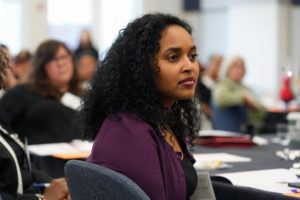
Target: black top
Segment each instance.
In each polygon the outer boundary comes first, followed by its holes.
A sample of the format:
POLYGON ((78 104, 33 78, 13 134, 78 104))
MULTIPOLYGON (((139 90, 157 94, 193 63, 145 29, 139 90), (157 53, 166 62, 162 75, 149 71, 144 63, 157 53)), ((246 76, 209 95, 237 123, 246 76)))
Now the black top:
POLYGON ((196 188, 198 180, 196 171, 191 160, 188 152, 186 149, 186 145, 183 139, 179 138, 181 139, 178 139, 181 149, 185 150, 183 152, 184 155, 182 160, 181 161, 181 165, 185 175, 186 189, 186 199, 188 200, 191 195, 193 194, 196 188))
POLYGON ((7 91, 4 96, 0 100, 0 110, 4 111, 0 116, 0 121, 7 123, 6 125, 11 128, 19 134, 19 135, 23 142, 26 135, 29 144, 64 142, 68 142, 74 139, 80 138, 80 133, 73 123, 73 119, 76 111, 70 108, 65 106, 56 100, 54 99, 42 97, 28 89, 26 85, 17 85, 17 86, 7 91))
POLYGON ((196 188, 197 184, 197 174, 195 168, 194 168, 192 163, 187 152, 185 152, 184 155, 182 162, 181 160, 181 165, 183 169, 185 175, 186 187, 186 199, 188 200, 189 198, 194 192, 196 188))
POLYGON ((0 138, 1 136, 0 145, 0 194, 3 200, 10 200, 21 199, 26 200, 37 199, 37 197, 33 194, 42 192, 35 190, 31 185, 36 182, 39 183, 49 182, 53 179, 43 172, 35 169, 29 169, 28 161, 23 148, 18 144, 14 138, 0 130, 0 138), (18 178, 16 165, 14 161, 13 157, 11 153, 8 149, 6 145, 8 145, 13 151, 16 156, 22 178, 23 190, 23 194, 17 194, 18 178))

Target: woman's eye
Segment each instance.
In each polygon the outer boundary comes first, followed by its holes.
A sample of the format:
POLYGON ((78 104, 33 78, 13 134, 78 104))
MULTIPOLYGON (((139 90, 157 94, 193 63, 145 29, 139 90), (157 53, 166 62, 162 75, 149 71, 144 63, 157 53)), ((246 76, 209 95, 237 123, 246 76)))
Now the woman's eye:
POLYGON ((177 60, 177 56, 175 55, 171 55, 173 56, 169 56, 168 59, 170 61, 176 61, 177 60))
POLYGON ((196 54, 191 54, 190 57, 191 60, 195 60, 197 58, 198 54, 194 53, 196 54))

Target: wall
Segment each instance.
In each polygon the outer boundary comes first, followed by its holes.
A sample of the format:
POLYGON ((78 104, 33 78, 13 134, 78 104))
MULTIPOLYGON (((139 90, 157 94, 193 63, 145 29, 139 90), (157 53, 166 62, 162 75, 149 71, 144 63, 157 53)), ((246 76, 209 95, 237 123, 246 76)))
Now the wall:
POLYGON ((202 1, 201 13, 198 20, 200 24, 199 31, 198 39, 199 53, 200 59, 204 64, 209 62, 209 58, 214 54, 218 54, 225 55, 227 51, 227 43, 228 21, 228 5, 227 1, 219 0, 212 1, 208 0, 202 1))
POLYGON ((300 5, 296 5, 298 6, 293 6, 291 9, 291 39, 290 44, 291 42, 291 48, 292 62, 298 69, 300 66, 300 5))
MULTIPOLYGON (((201 53, 200 57, 202 61, 206 62, 210 56, 215 53, 221 53, 225 58, 228 58, 233 55, 239 55, 246 59, 247 73, 245 79, 245 84, 252 88, 257 95, 262 99, 266 101, 278 98, 278 91, 281 84, 282 68, 287 67, 291 56, 291 52, 297 52, 298 45, 294 45, 292 50, 292 45, 299 33, 299 28, 296 24, 298 20, 291 25, 291 9, 290 0, 242 0, 230 0, 226 1, 216 0, 215 1, 203 0, 202 9, 199 19, 202 23, 199 47, 201 53), (291 27, 294 27, 294 38, 291 39, 291 27)), ((227 60, 225 59, 221 70, 225 72, 225 68, 227 60)), ((293 19, 300 19, 300 16, 294 16, 293 19)))
POLYGON ((22 39, 21 38, 22 44, 22 49, 27 49, 33 52, 34 52, 40 43, 42 41, 46 39, 47 39, 48 30, 47 19, 47 0, 22 0, 22 31, 20 32, 22 39))
POLYGON ((278 10, 276 2, 265 3, 241 4, 230 5, 228 13, 228 42, 227 57, 234 55, 239 55, 245 59, 247 71, 244 82, 255 90, 258 95, 263 94, 268 94, 274 96, 276 92, 276 87, 277 67, 278 63, 277 56, 277 44, 278 46, 277 37, 278 31, 277 33, 278 19, 277 21, 278 10))
MULTIPOLYGON (((300 68, 299 64, 300 60, 300 21, 300 6, 289 6, 290 0, 201 0, 201 11, 183 12, 183 0, 131 0, 138 4, 137 9, 133 11, 131 16, 124 16, 123 12, 115 7, 108 10, 118 14, 124 18, 124 23, 119 25, 107 32, 107 28, 103 29, 102 9, 107 10, 102 7, 99 0, 95 0, 93 30, 92 35, 98 45, 102 48, 106 48, 109 44, 103 39, 105 35, 118 30, 126 25, 129 20, 145 13, 154 12, 165 12, 177 15, 185 19, 192 25, 194 29, 193 36, 198 48, 200 60, 205 63, 212 54, 219 53, 227 57, 234 54, 238 54, 245 57, 248 71, 245 81, 259 95, 269 96, 276 99, 280 85, 281 68, 291 65, 294 68, 300 68), (102 44, 106 42, 106 46, 102 44)), ((22 30, 19 34, 21 35, 22 48, 28 48, 33 51, 42 40, 46 39, 47 35, 47 0, 22 0, 22 30)), ((108 24, 115 25, 114 19, 105 19, 108 24)))
POLYGON ((22 33, 21 24, 22 24, 20 20, 22 8, 20 0, 0 0, 0 37, 0 43, 7 45, 10 50, 11 54, 18 52, 21 47, 21 31, 22 33))

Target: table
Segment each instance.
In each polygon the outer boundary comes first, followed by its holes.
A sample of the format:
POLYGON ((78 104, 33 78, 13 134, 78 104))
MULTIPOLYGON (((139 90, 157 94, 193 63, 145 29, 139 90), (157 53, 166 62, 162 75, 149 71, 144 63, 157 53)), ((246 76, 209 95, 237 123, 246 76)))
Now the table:
POLYGON ((289 169, 295 161, 284 160, 275 155, 276 150, 282 150, 285 148, 290 148, 295 149, 295 147, 290 147, 284 146, 279 144, 271 143, 271 139, 275 137, 275 134, 265 134, 260 136, 268 140, 270 144, 263 146, 256 146, 248 148, 214 148, 197 145, 191 148, 194 150, 193 153, 213 153, 224 152, 252 158, 252 162, 234 163, 232 168, 216 170, 211 170, 210 173, 211 174, 227 173, 236 172, 256 170, 266 169, 283 168, 289 169))
MULTIPOLYGON (((274 138, 276 134, 265 134, 261 136, 269 141, 269 144, 264 146, 256 146, 248 148, 215 148, 196 145, 192 147, 193 151, 192 153, 219 153, 223 152, 237 155, 252 158, 252 161, 250 162, 230 163, 234 166, 232 168, 213 170, 209 170, 210 175, 215 176, 213 175, 228 173, 237 172, 258 170, 269 169, 282 168, 289 169, 296 160, 292 161, 288 160, 284 160, 279 157, 275 155, 275 152, 287 148, 295 149, 295 147, 289 147, 274 143, 271 142, 272 138, 274 138)), ((267 192, 262 190, 255 189, 247 187, 233 186, 216 182, 212 182, 217 199, 227 200, 228 199, 241 199, 246 200, 254 199, 258 200, 259 199, 263 200, 265 199, 274 200, 297 199, 299 198, 288 197, 278 193, 267 192)), ((197 172, 208 171, 206 170, 197 170, 197 172)))
MULTIPOLYGON (((265 146, 257 146, 249 148, 213 148, 202 146, 195 145, 192 149, 193 149, 193 153, 211 153, 224 152, 252 158, 252 162, 240 163, 234 163, 232 168, 225 169, 219 170, 211 170, 209 174, 214 175, 224 173, 247 171, 266 169, 283 168, 287 169, 291 167, 294 161, 286 161, 281 159, 275 155, 275 151, 282 150, 287 147, 269 142, 269 144, 265 146)), ((235 198, 244 200, 249 199, 268 199, 272 200, 295 199, 293 198, 284 196, 278 193, 272 193, 245 187, 232 186, 225 184, 213 183, 216 195, 218 199, 232 199, 232 194, 238 194, 244 197, 240 198, 235 198), (224 194, 228 196, 224 198, 224 194)), ((36 166, 37 167, 47 172, 54 177, 59 177, 63 176, 64 164, 69 160, 65 160, 48 156, 33 156, 32 159, 36 166)), ((266 134, 261 136, 270 141, 276 134, 266 134)), ((196 170, 199 172, 200 170, 196 170)))

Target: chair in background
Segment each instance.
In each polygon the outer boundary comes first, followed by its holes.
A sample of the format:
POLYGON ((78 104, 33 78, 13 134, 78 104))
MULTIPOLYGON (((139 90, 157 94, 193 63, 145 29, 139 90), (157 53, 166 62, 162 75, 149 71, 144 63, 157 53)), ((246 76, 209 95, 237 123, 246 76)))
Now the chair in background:
POLYGON ((140 187, 130 179, 124 175, 103 166, 79 160, 71 160, 66 163, 65 168, 65 175, 72 200, 82 200, 86 199, 95 200, 115 200, 119 199, 126 200, 151 200, 140 187))
POLYGON ((245 106, 235 106, 223 108, 220 108, 217 106, 212 102, 211 103, 211 108, 213 115, 213 124, 215 129, 236 132, 243 132, 242 127, 243 125, 247 125, 250 121, 247 109, 245 106))

